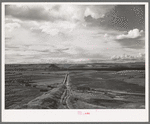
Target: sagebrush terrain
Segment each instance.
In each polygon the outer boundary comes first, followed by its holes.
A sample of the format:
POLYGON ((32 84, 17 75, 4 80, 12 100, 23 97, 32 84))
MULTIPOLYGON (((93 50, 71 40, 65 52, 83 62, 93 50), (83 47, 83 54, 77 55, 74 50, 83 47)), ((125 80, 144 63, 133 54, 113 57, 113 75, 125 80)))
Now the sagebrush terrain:
POLYGON ((5 108, 8 109, 94 109, 98 108, 105 109, 115 109, 134 108, 132 109, 141 108, 145 108, 145 63, 92 63, 90 64, 10 64, 6 64, 5 69, 5 108))

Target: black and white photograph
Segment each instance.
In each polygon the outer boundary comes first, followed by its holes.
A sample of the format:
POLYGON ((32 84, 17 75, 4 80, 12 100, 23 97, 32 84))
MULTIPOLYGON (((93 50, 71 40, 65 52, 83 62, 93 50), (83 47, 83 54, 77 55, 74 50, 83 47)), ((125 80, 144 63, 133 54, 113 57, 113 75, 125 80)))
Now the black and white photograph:
POLYGON ((147 13, 145 4, 118 4, 113 3, 109 4, 105 3, 67 3, 17 3, 7 3, 3 5, 4 14, 3 15, 3 46, 4 57, 3 62, 4 66, 3 95, 3 109, 11 111, 15 110, 24 111, 32 111, 36 110, 49 111, 64 111, 71 110, 76 111, 77 116, 87 117, 91 116, 94 109, 98 114, 102 110, 108 111, 119 110, 134 110, 143 111, 147 109, 147 90, 148 82, 146 76, 147 59, 148 43, 148 32, 146 24, 146 20, 147 13))

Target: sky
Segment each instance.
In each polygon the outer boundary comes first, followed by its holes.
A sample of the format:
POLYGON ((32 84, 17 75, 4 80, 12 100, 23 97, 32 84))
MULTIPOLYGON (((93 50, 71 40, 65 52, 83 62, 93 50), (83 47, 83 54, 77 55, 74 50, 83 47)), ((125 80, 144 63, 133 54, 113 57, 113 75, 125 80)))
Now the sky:
POLYGON ((40 63, 79 63, 102 62, 134 62, 145 61, 145 9, 144 5, 97 5, 69 4, 37 4, 21 4, 5 5, 5 63, 8 64, 19 63, 17 64, 40 63))

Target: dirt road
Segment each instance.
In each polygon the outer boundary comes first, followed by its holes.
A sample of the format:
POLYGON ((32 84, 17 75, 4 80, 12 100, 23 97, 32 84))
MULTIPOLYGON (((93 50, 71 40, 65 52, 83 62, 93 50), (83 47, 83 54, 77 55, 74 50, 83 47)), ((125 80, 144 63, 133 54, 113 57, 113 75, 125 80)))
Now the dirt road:
POLYGON ((71 89, 69 85, 69 73, 67 73, 64 80, 63 84, 65 84, 67 89, 65 90, 62 96, 61 101, 60 101, 64 108, 66 109, 70 109, 68 104, 68 100, 70 95, 71 89))

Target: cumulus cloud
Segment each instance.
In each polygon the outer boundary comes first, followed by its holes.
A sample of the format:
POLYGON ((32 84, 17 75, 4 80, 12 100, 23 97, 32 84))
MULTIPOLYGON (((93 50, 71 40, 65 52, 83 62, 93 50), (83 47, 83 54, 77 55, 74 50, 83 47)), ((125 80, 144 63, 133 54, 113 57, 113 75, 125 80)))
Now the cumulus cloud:
POLYGON ((131 39, 136 38, 137 38, 141 36, 142 36, 143 30, 140 31, 139 29, 135 29, 131 30, 126 34, 119 35, 115 38, 120 39, 124 39, 133 38, 131 39))
POLYGON ((127 32, 127 34, 123 34, 115 36, 114 39, 116 41, 124 47, 135 49, 144 48, 145 44, 145 36, 143 35, 145 35, 143 30, 140 31, 139 29, 132 29, 134 30, 129 30, 131 31, 127 32))
POLYGON ((143 60, 144 62, 145 58, 145 54, 141 53, 140 53, 136 56, 128 55, 124 54, 120 56, 116 55, 112 56, 111 59, 112 60, 141 60, 139 61, 143 60))

